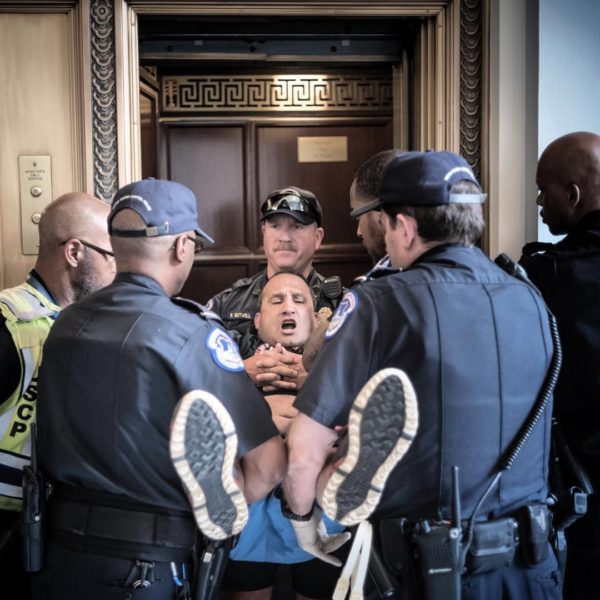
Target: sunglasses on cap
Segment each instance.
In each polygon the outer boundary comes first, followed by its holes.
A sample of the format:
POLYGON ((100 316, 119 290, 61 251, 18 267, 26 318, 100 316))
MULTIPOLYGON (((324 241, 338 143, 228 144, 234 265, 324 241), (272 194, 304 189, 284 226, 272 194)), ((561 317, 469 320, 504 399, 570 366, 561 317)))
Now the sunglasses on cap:
POLYGON ((268 197, 261 209, 263 216, 269 212, 281 209, 286 209, 309 214, 312 216, 315 214, 315 210, 307 202, 304 198, 291 194, 287 194, 283 195, 277 195, 272 197, 268 197))

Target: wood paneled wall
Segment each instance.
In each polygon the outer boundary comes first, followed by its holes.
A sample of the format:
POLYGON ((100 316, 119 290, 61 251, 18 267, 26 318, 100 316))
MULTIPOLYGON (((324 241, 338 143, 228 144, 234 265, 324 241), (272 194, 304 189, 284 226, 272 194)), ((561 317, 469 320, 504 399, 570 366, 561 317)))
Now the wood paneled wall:
POLYGON ((75 24, 75 10, 63 10, 59 13, 32 13, 16 14, 0 13, 0 250, 0 288, 16 285, 21 282, 35 261, 35 256, 22 255, 21 238, 18 157, 22 155, 50 155, 52 159, 52 199, 69 191, 82 190, 84 181, 82 159, 83 137, 80 106, 82 95, 77 62, 80 58, 77 46, 78 33, 75 24))

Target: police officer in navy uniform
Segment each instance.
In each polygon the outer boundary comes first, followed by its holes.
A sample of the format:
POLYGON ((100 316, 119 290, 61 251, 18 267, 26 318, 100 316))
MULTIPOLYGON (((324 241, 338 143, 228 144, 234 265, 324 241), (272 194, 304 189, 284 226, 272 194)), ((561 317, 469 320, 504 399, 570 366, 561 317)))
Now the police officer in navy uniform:
MULTIPOLYGON (((595 490, 600 490, 600 366, 600 136, 590 132, 574 132, 561 137, 551 143, 541 155, 537 169, 538 203, 542 218, 554 235, 567 234, 565 238, 554 244, 534 242, 525 246, 520 262, 543 295, 546 302, 556 316, 564 354, 563 363, 555 393, 554 412, 570 449, 586 472, 595 490)), ((565 582, 565 598, 571 599, 595 597, 600 589, 600 577, 597 566, 600 562, 600 503, 597 492, 588 498, 588 514, 566 530, 568 543, 565 582)), ((571 485, 576 482, 571 479, 566 484, 571 485)))
MULTIPOLYGON (((407 152, 394 157, 384 170, 378 197, 370 206, 381 211, 387 250, 398 271, 348 291, 333 317, 323 347, 294 405, 300 412, 288 435, 289 464, 284 486, 286 511, 295 525, 301 545, 318 556, 327 548, 318 531, 310 535, 312 505, 318 496, 327 514, 347 524, 370 517, 375 529, 391 532, 399 520, 441 522, 452 517, 451 468, 459 466, 462 519, 469 518, 498 469, 499 461, 528 417, 547 373, 553 352, 546 307, 534 288, 506 274, 474 246, 484 228, 480 202, 485 198, 465 159, 448 152, 407 152), (337 435, 333 427, 347 425, 351 413, 348 451, 341 464, 323 469, 337 435)), ((478 509, 474 520, 501 524, 504 564, 480 574, 465 573, 462 585, 463 598, 560 598, 560 578, 555 557, 543 537, 536 565, 526 565, 520 553, 506 559, 505 548, 515 548, 517 539, 516 514, 525 506, 546 507, 551 410, 546 410, 509 471, 505 472, 478 509)), ((400 543, 399 534, 381 551, 394 566, 391 553, 400 543)))
POLYGON ((30 463, 30 442, 31 424, 35 423, 38 373, 44 340, 62 308, 111 282, 114 277, 115 266, 107 229, 106 220, 110 209, 107 204, 85 193, 66 193, 48 205, 42 214, 39 224, 39 252, 34 267, 22 284, 0 291, 0 412, 2 416, 0 428, 0 578, 10 581, 13 598, 29 598, 29 581, 21 571, 21 554, 19 528, 22 494, 23 467, 30 463))
MULTIPOLYGON (((265 495, 281 478, 285 460, 282 444, 265 402, 246 375, 237 348, 216 319, 193 302, 173 297, 184 285, 202 240, 213 241, 199 228, 194 193, 176 182, 145 180, 123 187, 115 197, 109 217, 109 229, 117 266, 115 283, 64 310, 52 330, 45 347, 39 387, 39 463, 54 487, 48 507, 46 568, 33 577, 34 598, 86 599, 135 598, 172 599, 184 596, 185 580, 191 576, 192 550, 199 540, 191 508, 178 475, 183 467, 206 467, 222 479, 223 490, 231 487, 233 456, 219 455, 210 438, 223 438, 224 414, 228 414, 237 432, 239 482, 249 502, 265 495), (169 423, 180 396, 196 390, 217 400, 219 414, 202 429, 202 420, 193 422, 194 435, 202 437, 205 450, 192 459, 186 447, 183 461, 174 466, 169 453, 169 423)), ((198 499, 204 493, 209 497, 207 481, 186 479, 186 489, 194 503, 194 511, 214 530, 220 518, 218 503, 202 506, 198 499)), ((238 499, 230 526, 239 530, 243 517, 238 499)))
MULTIPOLYGON (((325 278, 313 269, 312 258, 320 246, 324 236, 321 205, 312 192, 295 187, 289 187, 271 192, 261 207, 263 242, 267 263, 266 269, 251 277, 238 280, 232 286, 213 297, 207 306, 221 317, 227 329, 234 332, 244 359, 251 357, 259 344, 253 318, 258 310, 258 295, 271 275, 281 269, 294 270, 306 278, 317 300, 317 310, 321 318, 328 319, 339 303, 342 293, 342 287, 338 277, 325 278)), ((251 377, 253 372, 249 369, 251 377)))

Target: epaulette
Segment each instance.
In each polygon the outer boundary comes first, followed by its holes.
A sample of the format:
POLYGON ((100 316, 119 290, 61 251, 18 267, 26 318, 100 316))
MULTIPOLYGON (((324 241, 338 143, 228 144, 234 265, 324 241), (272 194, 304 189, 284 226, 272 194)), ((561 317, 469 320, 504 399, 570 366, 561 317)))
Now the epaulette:
POLYGON ((250 278, 242 278, 233 283, 231 287, 228 289, 233 290, 242 287, 246 287, 252 283, 252 279, 250 278))
POLYGON ((192 300, 180 297, 172 297, 171 300, 174 304, 187 309, 197 314, 206 320, 216 321, 218 324, 223 325, 223 322, 217 314, 209 310, 203 305, 192 300))
POLYGON ((387 276, 393 274, 401 272, 401 269, 389 268, 381 267, 372 270, 368 275, 367 280, 372 280, 387 276))
POLYGON ((548 251, 555 245, 547 242, 539 242, 537 241, 528 243, 524 246, 522 250, 522 254, 529 257, 539 253, 548 251))

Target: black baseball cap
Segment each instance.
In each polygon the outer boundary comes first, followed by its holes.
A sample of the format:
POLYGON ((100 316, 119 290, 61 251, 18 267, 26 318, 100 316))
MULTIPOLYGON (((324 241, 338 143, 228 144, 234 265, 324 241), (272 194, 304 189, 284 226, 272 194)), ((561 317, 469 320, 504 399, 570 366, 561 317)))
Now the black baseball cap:
POLYGON ((312 223, 316 223, 320 228, 322 221, 322 209, 316 197, 312 192, 291 186, 270 193, 261 207, 262 221, 276 214, 284 214, 292 217, 301 223, 306 225, 312 223))
POLYGON ((150 178, 132 183, 120 189, 115 196, 108 219, 109 235, 120 237, 153 237, 167 235, 173 235, 193 230, 196 234, 209 242, 214 243, 213 239, 201 229, 198 222, 197 201, 192 191, 180 183, 150 178), (114 229, 111 224, 116 213, 125 208, 135 211, 144 221, 146 228, 132 230, 114 229))
POLYGON ((481 192, 468 194, 450 192, 451 187, 459 181, 470 181, 480 189, 480 185, 467 161, 457 154, 446 151, 434 151, 418 152, 414 151, 400 154, 391 159, 384 169, 380 184, 378 198, 364 207, 360 207, 360 214, 379 209, 384 205, 409 206, 432 206, 455 203, 483 203, 487 195, 481 192))

